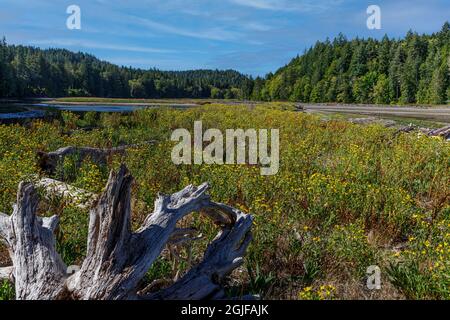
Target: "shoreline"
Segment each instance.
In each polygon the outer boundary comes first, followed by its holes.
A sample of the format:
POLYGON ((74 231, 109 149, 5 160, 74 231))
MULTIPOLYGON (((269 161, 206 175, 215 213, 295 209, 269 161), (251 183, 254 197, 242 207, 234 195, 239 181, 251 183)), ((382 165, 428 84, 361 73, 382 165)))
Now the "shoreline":
POLYGON ((126 102, 122 103, 116 102, 64 102, 54 101, 50 101, 45 103, 49 105, 76 106, 132 106, 143 107, 166 106, 171 106, 190 107, 199 106, 202 104, 186 103, 181 103, 163 102, 141 103, 134 103, 126 102))

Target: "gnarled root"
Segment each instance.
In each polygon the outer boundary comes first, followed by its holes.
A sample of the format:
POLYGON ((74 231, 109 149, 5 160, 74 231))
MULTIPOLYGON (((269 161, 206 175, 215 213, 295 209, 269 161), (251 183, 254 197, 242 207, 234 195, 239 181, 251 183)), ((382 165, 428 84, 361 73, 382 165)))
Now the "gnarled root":
POLYGON ((59 217, 41 218, 36 216, 38 200, 34 185, 21 183, 18 190, 17 203, 11 216, 0 214, 0 238, 7 244, 13 263, 13 267, 0 269, 1 278, 14 279, 17 299, 189 299, 224 298, 224 292, 221 286, 222 279, 243 263, 243 258, 251 239, 252 216, 226 205, 213 202, 207 194, 208 185, 190 186, 172 195, 159 194, 155 204, 154 212, 148 215, 142 226, 135 233, 131 229, 131 187, 133 179, 126 168, 122 166, 118 172, 111 172, 105 191, 97 200, 90 212, 87 254, 80 270, 70 275, 55 248, 54 231, 58 225, 59 217), (192 229, 176 229, 176 223, 192 212, 201 212, 212 219, 221 229, 214 241, 209 245, 200 264, 194 267, 184 276, 169 287, 155 293, 138 292, 140 284, 146 273, 168 243, 175 243, 192 236, 192 229))

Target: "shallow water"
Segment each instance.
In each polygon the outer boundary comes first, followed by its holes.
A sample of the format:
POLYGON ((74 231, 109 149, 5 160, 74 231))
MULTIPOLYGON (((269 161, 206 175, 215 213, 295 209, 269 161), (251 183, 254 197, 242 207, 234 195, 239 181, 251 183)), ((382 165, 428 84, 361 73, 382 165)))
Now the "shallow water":
MULTIPOLYGON (((46 116, 49 111, 61 111, 84 112, 101 112, 126 113, 145 108, 149 108, 150 106, 127 105, 60 105, 37 103, 10 103, 6 104, 0 104, 0 120, 4 119, 5 120, 42 118, 46 116)), ((169 107, 178 108, 190 107, 186 105, 175 105, 168 105, 169 107)), ((157 107, 156 105, 150 107, 157 107)))
POLYGON ((136 110, 145 108, 145 106, 113 105, 56 105, 40 104, 36 104, 32 107, 39 108, 67 111, 80 112, 131 112, 136 110))
POLYGON ((15 119, 36 118, 40 118, 45 116, 45 111, 43 110, 34 110, 30 108, 25 105, 17 104, 0 104, 0 120, 3 119, 15 119))

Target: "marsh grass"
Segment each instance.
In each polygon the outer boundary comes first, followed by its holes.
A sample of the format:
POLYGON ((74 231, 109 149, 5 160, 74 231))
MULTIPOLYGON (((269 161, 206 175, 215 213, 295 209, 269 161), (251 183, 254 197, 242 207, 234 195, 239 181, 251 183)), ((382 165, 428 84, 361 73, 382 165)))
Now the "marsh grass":
MULTIPOLYGON (((449 299, 450 247, 449 163, 450 147, 445 141, 406 133, 393 139, 394 129, 387 129, 377 125, 359 126, 335 118, 324 121, 321 117, 294 112, 291 105, 268 104, 263 106, 232 106, 212 105, 183 110, 174 110, 166 108, 142 110, 127 115, 103 114, 97 118, 87 114, 87 119, 66 113, 61 121, 46 122, 36 121, 28 128, 12 125, 0 125, 0 211, 10 213, 19 181, 40 174, 35 155, 36 150, 50 151, 68 145, 106 147, 153 140, 158 143, 130 149, 126 157, 113 157, 104 168, 87 160, 76 168, 77 159, 67 159, 58 172, 78 186, 93 192, 102 191, 110 169, 117 168, 122 161, 128 166, 136 180, 133 186, 133 226, 137 227, 152 208, 157 192, 172 193, 190 184, 211 183, 211 198, 255 214, 254 239, 249 249, 245 265, 230 277, 231 292, 242 294, 255 293, 274 299, 305 299, 392 298, 390 291, 398 292, 397 298, 430 299, 449 299), (202 120, 204 129, 255 128, 280 128, 280 172, 276 176, 262 177, 258 167, 244 165, 222 166, 208 165, 176 166, 171 161, 170 153, 174 144, 169 139, 173 129, 181 128, 192 129, 194 121, 202 120), (364 287, 367 266, 378 265, 382 270, 384 291, 372 296, 364 287), (78 130, 83 125, 96 123, 97 128, 90 131, 78 130), (71 135, 63 134, 71 130, 71 135)), ((53 203, 43 214, 55 213, 61 214, 62 222, 58 235, 58 247, 66 264, 80 263, 85 253, 88 213, 53 203)), ((170 254, 165 253, 148 272, 147 283, 160 278, 170 281, 177 273, 182 274, 188 269, 187 263, 176 263, 170 254)), ((204 249, 217 230, 199 214, 182 223, 195 226, 205 238, 189 247, 194 263, 200 261, 204 249)), ((2 290, 0 296, 8 298, 7 290, 2 290)), ((185 248, 180 253, 185 256, 187 252, 185 248)))

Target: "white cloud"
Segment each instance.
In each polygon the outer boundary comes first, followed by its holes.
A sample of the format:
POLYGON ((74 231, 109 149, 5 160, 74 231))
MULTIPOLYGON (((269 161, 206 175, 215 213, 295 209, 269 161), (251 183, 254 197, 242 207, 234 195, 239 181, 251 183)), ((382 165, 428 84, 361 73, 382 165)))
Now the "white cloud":
POLYGON ((182 36, 194 38, 213 40, 226 41, 238 39, 239 35, 238 33, 228 31, 222 28, 214 27, 207 30, 189 30, 185 28, 172 26, 151 20, 138 17, 134 16, 130 16, 130 21, 135 22, 143 26, 162 32, 182 36))
POLYGON ((291 0, 230 0, 232 3, 243 6, 250 7, 256 9, 278 11, 299 11, 304 12, 313 11, 324 10, 333 5, 337 4, 341 2, 341 0, 327 0, 323 1, 303 0, 299 0, 295 1, 291 0))
POLYGON ((268 31, 272 29, 272 27, 268 25, 262 23, 254 22, 244 23, 243 26, 245 28, 254 31, 260 31, 258 32, 268 31))
POLYGON ((258 9, 274 10, 278 10, 283 9, 286 7, 282 4, 280 7, 280 1, 273 0, 232 0, 230 1, 236 4, 250 7, 258 9))

